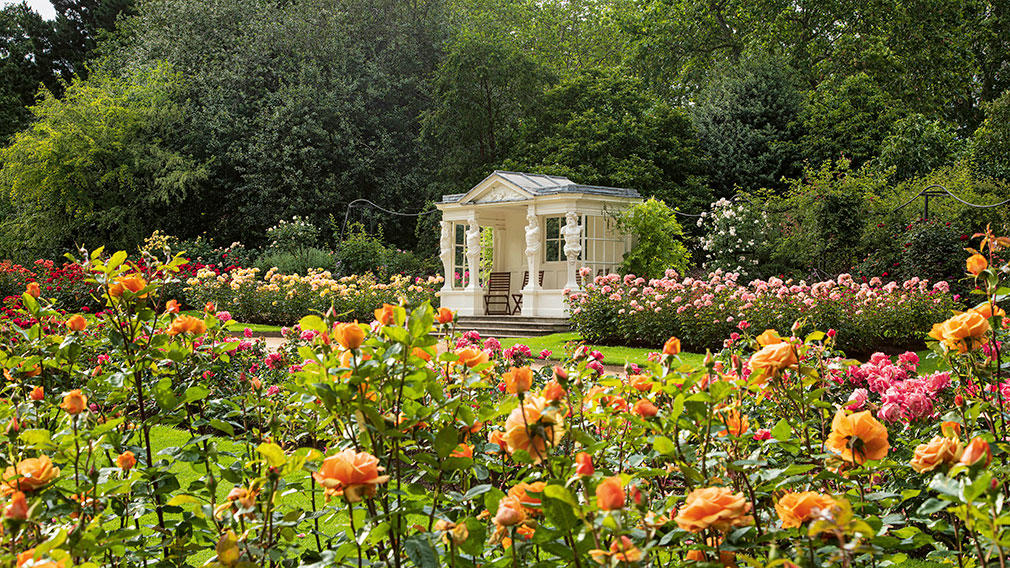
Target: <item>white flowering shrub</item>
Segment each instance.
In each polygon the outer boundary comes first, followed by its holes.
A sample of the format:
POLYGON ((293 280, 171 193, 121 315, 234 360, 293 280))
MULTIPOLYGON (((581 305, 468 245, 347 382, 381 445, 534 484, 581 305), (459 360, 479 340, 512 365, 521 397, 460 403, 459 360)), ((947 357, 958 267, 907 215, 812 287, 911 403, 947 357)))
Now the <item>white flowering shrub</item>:
POLYGON ((710 211, 704 212, 697 222, 698 226, 707 229, 700 242, 703 253, 702 263, 706 271, 722 270, 726 272, 737 273, 746 278, 758 276, 758 268, 767 257, 769 239, 767 234, 768 216, 758 205, 752 203, 744 194, 737 201, 731 201, 724 198, 713 203, 710 211))
POLYGON ((282 220, 267 230, 268 246, 271 252, 280 252, 293 253, 300 250, 316 246, 319 240, 319 228, 306 219, 299 216, 293 216, 290 221, 282 220))

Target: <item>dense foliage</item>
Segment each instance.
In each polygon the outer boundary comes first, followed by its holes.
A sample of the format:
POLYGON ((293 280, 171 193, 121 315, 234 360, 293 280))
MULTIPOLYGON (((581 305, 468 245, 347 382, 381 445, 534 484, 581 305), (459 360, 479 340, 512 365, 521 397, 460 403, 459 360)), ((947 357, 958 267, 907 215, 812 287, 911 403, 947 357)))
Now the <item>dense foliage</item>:
MULTIPOLYGON (((631 187, 683 211, 697 213, 740 190, 782 196, 809 172, 844 159, 859 176, 877 178, 871 196, 888 204, 954 169, 971 172, 976 184, 1003 183, 1009 170, 1005 139, 1010 36, 1006 6, 991 0, 942 1, 875 0, 856 9, 845 2, 653 0, 427 0, 419 2, 326 0, 185 2, 178 0, 60 0, 55 21, 44 21, 22 4, 0 11, 0 132, 20 173, 0 181, 6 217, 32 219, 41 208, 98 222, 46 224, 46 237, 26 248, 6 243, 0 251, 24 263, 36 255, 55 257, 81 243, 120 243, 131 246, 155 228, 189 239, 207 233, 222 247, 238 240, 251 249, 266 245, 268 228, 297 214, 320 228, 343 216, 349 203, 364 196, 386 208, 417 213, 443 194, 464 191, 494 168, 515 168, 569 176, 577 182, 631 187), (75 177, 84 180, 89 194, 100 179, 104 191, 129 181, 131 194, 150 197, 158 214, 122 216, 121 203, 56 190, 75 177), (78 114, 97 151, 112 150, 130 160, 76 160, 80 147, 55 145, 78 114), (33 186, 42 179, 47 201, 25 206, 19 184, 33 186), (35 163, 25 160, 26 136, 55 156, 35 163), (109 234, 101 219, 122 223, 122 233, 109 234)), ((363 207, 350 214, 392 249, 408 249, 428 257, 437 235, 423 217, 415 224, 363 207)), ((770 265, 801 274, 838 272, 843 259, 822 257, 830 242, 799 255, 819 261, 788 265, 781 254, 770 265)), ((286 267, 320 264, 324 256, 315 251, 275 259, 286 267)), ((326 231, 316 248, 333 251, 339 246, 326 231)), ((7 242, 26 223, 7 219, 7 242)), ((687 247, 698 253, 694 226, 687 228, 687 247)), ((788 203, 797 216, 807 215, 798 203, 788 203)), ((860 219, 864 205, 847 216, 860 219)), ((857 207, 844 198, 838 207, 857 207)))
POLYGON ((738 283, 739 274, 717 271, 704 278, 680 278, 672 270, 662 277, 648 279, 631 274, 598 276, 581 291, 569 296, 573 327, 588 341, 625 345, 654 345, 671 335, 677 335, 686 347, 698 352, 718 346, 723 339, 749 329, 778 329, 800 320, 814 322, 837 335, 836 342, 843 350, 867 355, 875 351, 895 352, 919 346, 932 325, 958 305, 944 281, 933 283, 915 278, 902 282, 885 282, 876 277, 867 282, 858 282, 845 273, 836 280, 812 283, 774 278, 738 283))
POLYGON ((914 560, 992 566, 1005 555, 1007 454, 1003 443, 1010 385, 1000 364, 1004 314, 991 303, 1005 291, 991 253, 1010 245, 1010 240, 988 235, 966 268, 979 281, 987 303, 936 323, 930 334, 947 370, 931 372, 914 352, 891 358, 879 353, 860 365, 838 352, 835 337, 802 320, 757 334, 745 329, 697 368, 679 362, 680 340, 670 337, 647 364, 608 375, 596 354, 580 347, 559 367, 533 370, 529 350, 474 344, 475 336, 454 337, 454 313, 427 305, 381 306, 370 324, 341 322, 330 313, 304 317, 286 347, 268 355, 255 342, 223 335, 224 314, 209 307, 199 316, 183 315, 164 289, 183 259, 145 260, 146 269, 129 263, 126 254, 90 253, 81 264, 86 280, 103 291, 100 315, 59 314, 38 285, 29 284, 21 296, 23 316, 38 322, 24 329, 0 319, 5 381, 0 418, 9 425, 2 458, 0 560, 15 566, 103 565, 328 566, 624 566, 721 564, 812 567, 893 565, 914 560))

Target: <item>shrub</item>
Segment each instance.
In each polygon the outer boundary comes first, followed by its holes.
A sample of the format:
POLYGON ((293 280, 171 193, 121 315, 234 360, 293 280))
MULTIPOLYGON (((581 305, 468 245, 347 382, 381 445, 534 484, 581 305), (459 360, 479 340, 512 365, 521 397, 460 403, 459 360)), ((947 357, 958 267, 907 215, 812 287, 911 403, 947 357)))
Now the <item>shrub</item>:
POLYGON ((682 241, 683 231, 673 212, 664 202, 651 198, 644 202, 625 209, 618 217, 618 229, 632 236, 635 244, 624 256, 620 269, 624 272, 636 272, 641 274, 658 276, 671 269, 683 272, 687 269, 690 256, 682 241))
POLYGON ((815 321, 822 327, 836 329, 838 346, 862 354, 920 347, 933 323, 945 318, 956 305, 946 282, 930 283, 917 277, 904 282, 884 282, 877 278, 859 284, 845 273, 836 280, 812 283, 774 278, 753 281, 746 285, 739 283, 737 274, 716 271, 704 279, 687 278, 680 280, 671 272, 666 277, 650 280, 632 275, 599 276, 580 293, 569 297, 572 325, 587 341, 625 345, 655 345, 674 335, 680 338, 686 347, 694 350, 717 349, 724 339, 744 325, 760 329, 781 329, 798 320, 815 321))
MULTIPOLYGON (((10 427, 0 465, 4 501, 0 564, 70 566, 76 559, 128 568, 160 564, 232 566, 519 566, 681 566, 686 558, 729 565, 774 557, 772 565, 890 566, 924 558, 980 567, 1003 555, 1007 486, 999 481, 1010 460, 993 439, 1003 439, 1010 382, 1002 375, 997 348, 1009 338, 999 311, 978 308, 937 323, 932 346, 947 368, 930 372, 914 352, 892 358, 877 352, 862 364, 846 359, 832 336, 803 321, 782 323, 780 336, 744 328, 698 366, 683 364, 676 341, 668 341, 644 366, 608 375, 597 355, 578 345, 558 368, 531 369, 529 350, 454 332, 450 319, 427 303, 382 306, 371 325, 344 322, 330 314, 304 316, 282 349, 265 355, 262 345, 225 335, 229 313, 205 311, 200 318, 163 310, 162 278, 183 264, 181 257, 135 264, 124 255, 89 255, 80 267, 104 300, 100 315, 60 315, 46 295, 23 294, 19 315, 35 322, 27 332, 0 319, 3 382, 0 416, 10 427)), ((987 299, 1004 293, 1000 264, 979 274, 987 299)), ((821 292, 846 294, 850 284, 820 284, 821 292)), ((988 238, 985 256, 1006 242, 988 238)))
POLYGON ((336 259, 333 253, 316 248, 302 248, 293 252, 283 251, 266 252, 256 261, 255 266, 265 273, 272 268, 277 272, 284 274, 306 274, 312 269, 327 270, 333 270, 336 266, 336 259))
POLYGON ((441 287, 442 277, 416 278, 395 275, 385 282, 370 274, 335 277, 327 270, 309 270, 305 275, 285 274, 271 268, 264 273, 257 268, 243 268, 221 275, 209 269, 201 270, 187 280, 186 294, 190 302, 197 307, 211 301, 221 309, 227 310, 236 318, 244 322, 289 325, 294 323, 304 314, 312 312, 322 313, 330 310, 348 320, 371 321, 375 309, 386 303, 396 303, 402 300, 417 303, 434 300, 436 291, 441 287))

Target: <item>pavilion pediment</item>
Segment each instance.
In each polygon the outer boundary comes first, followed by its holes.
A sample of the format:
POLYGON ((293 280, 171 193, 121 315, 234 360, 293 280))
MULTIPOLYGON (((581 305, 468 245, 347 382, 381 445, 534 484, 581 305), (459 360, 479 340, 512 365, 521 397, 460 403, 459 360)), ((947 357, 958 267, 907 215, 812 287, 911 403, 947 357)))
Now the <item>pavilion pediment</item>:
POLYGON ((491 176, 475 187, 460 199, 457 203, 488 203, 530 200, 534 197, 533 193, 499 176, 491 176))

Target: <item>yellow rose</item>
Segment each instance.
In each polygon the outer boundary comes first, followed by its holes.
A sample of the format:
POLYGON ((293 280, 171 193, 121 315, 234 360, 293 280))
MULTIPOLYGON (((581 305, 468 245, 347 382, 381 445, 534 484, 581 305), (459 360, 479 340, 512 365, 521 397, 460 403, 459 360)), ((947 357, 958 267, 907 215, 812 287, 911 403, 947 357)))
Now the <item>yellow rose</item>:
POLYGON ((916 447, 910 464, 915 471, 919 473, 931 472, 941 466, 955 462, 960 459, 964 449, 959 439, 942 436, 936 436, 929 442, 916 447))

